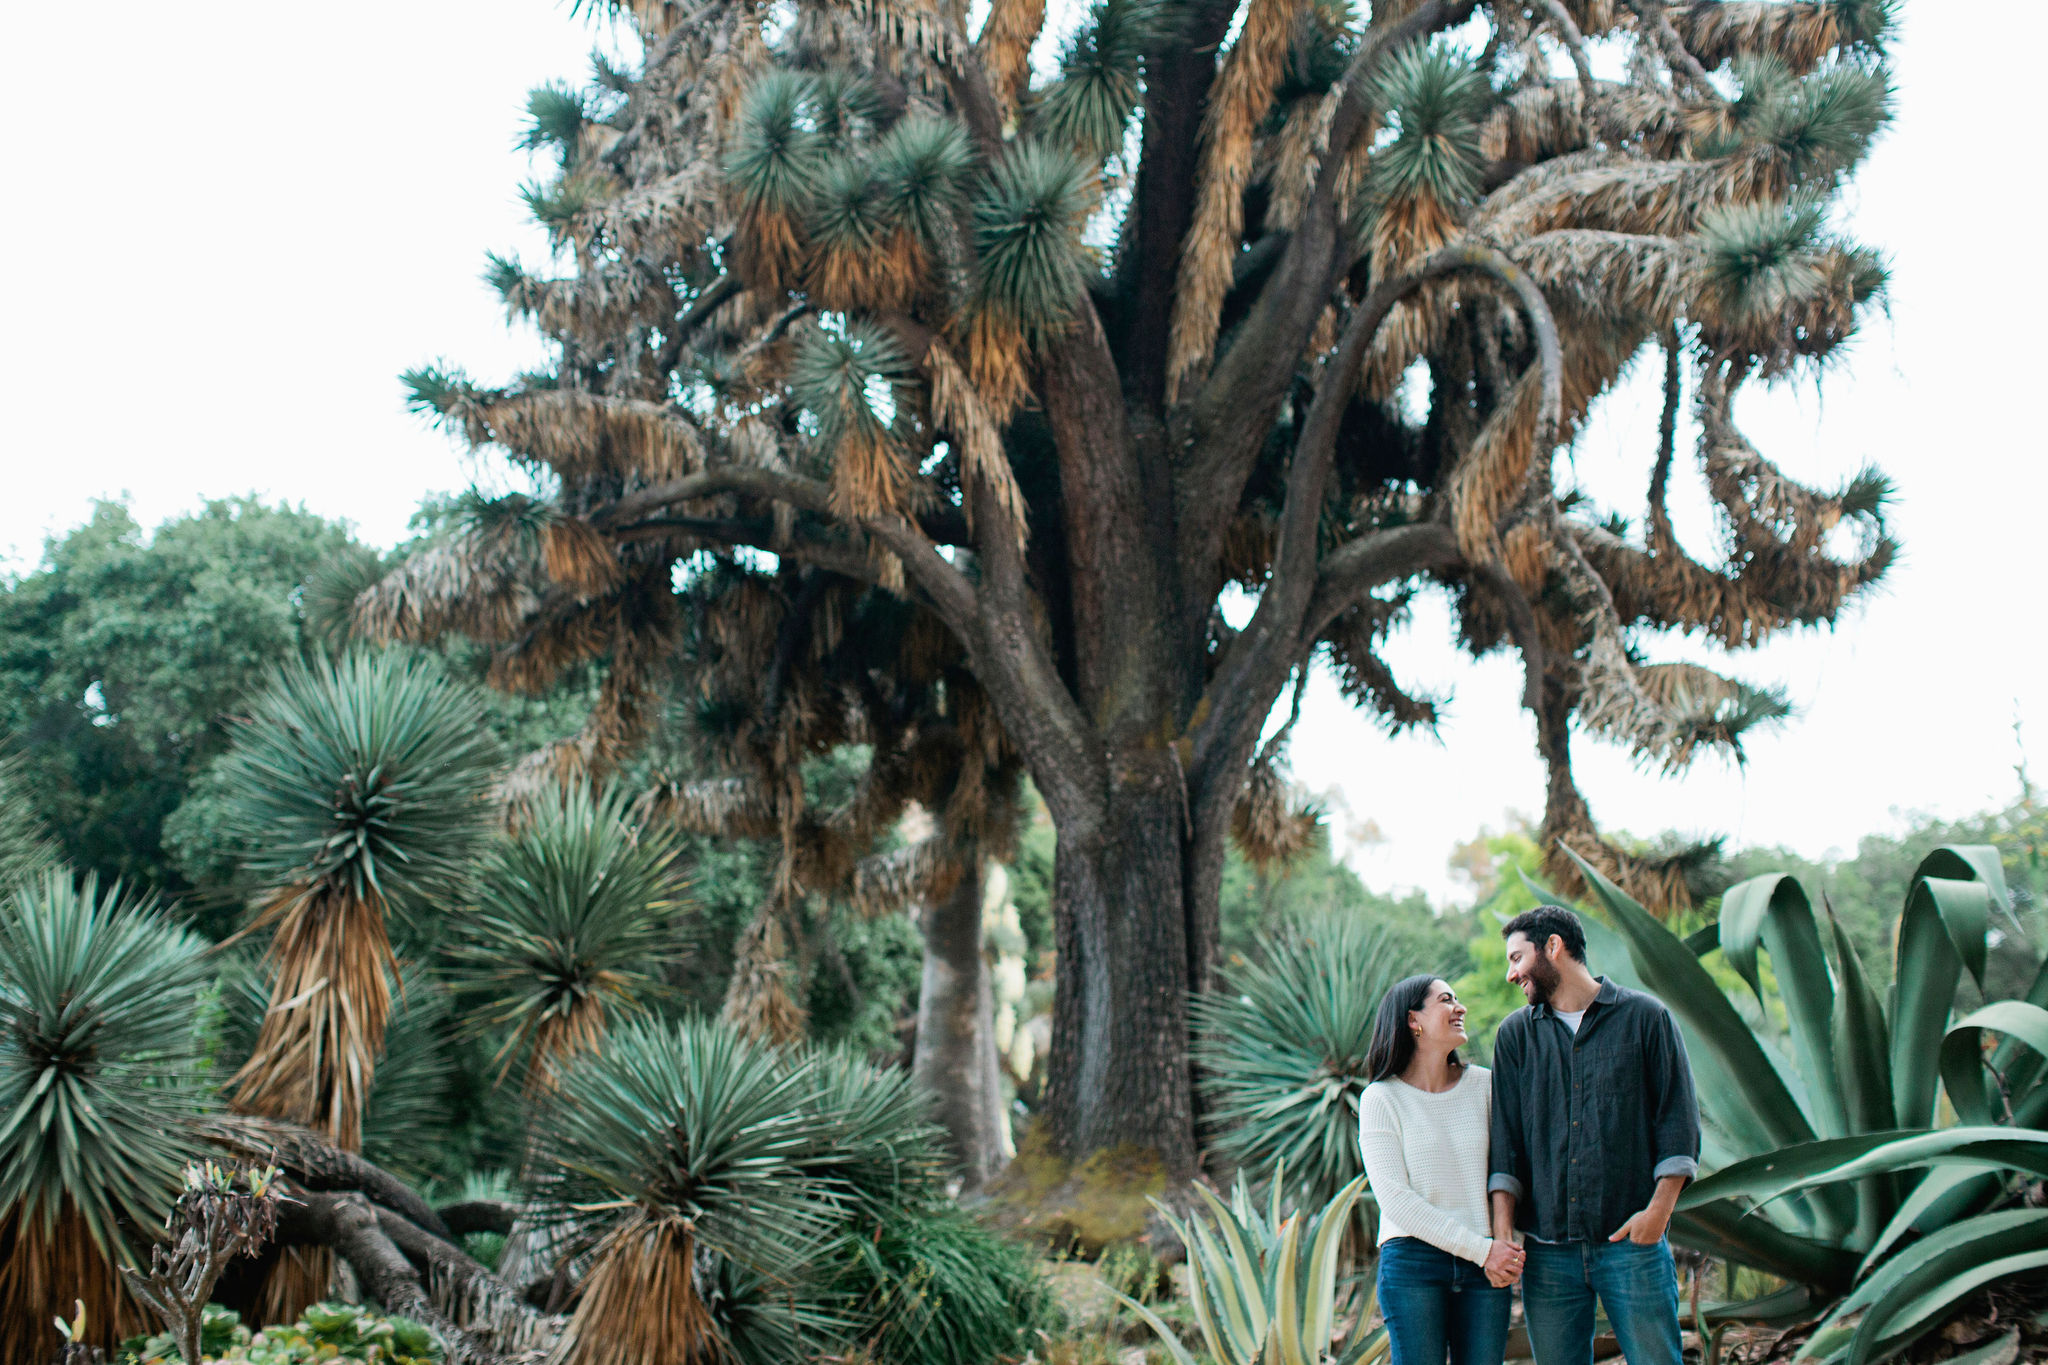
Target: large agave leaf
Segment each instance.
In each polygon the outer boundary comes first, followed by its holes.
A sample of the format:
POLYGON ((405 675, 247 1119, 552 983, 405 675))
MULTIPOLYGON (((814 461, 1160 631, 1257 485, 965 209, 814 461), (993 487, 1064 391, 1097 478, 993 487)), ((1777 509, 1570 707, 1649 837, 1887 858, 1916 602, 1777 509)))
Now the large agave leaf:
POLYGON ((1993 1125, 1866 1135, 1818 1141, 1749 1160, 1702 1178, 1680 1196, 1681 1209, 1726 1198, 1747 1197, 1767 1203, 1803 1188, 1857 1179, 1867 1175, 1934 1166, 2006 1167, 2048 1177, 2048 1132, 1993 1125))
POLYGON ((1763 1004, 1763 991, 1758 965, 1759 945, 1769 950, 1821 1136, 1842 1136, 1852 1131, 1839 1086, 1834 1052, 1835 990, 1815 917, 1801 884, 1789 875, 1773 874, 1741 882, 1724 893, 1719 923, 1719 944, 1730 963, 1763 1004))
POLYGON ((1850 1365, 1863 1365, 1883 1343, 1885 1355, 1908 1343, 1910 1331, 1960 1294, 1942 1299, 1940 1291, 1972 1268, 2018 1254, 2048 1249, 2048 1210, 2022 1209, 1980 1216, 1943 1229, 1910 1246, 1878 1268, 1832 1311, 1809 1343, 1829 1341, 1828 1330, 1859 1314, 1865 1315, 1845 1353, 1850 1365), (1939 1299, 1935 1306, 1923 1309, 1920 1305, 1939 1299))
POLYGON ((1933 1121, 1939 1051, 1963 968, 1968 967, 1981 986, 1987 951, 1989 912, 1994 896, 2003 901, 2004 887, 1995 849, 1973 847, 1947 847, 1929 855, 1917 869, 1898 928, 1895 997, 1890 1019, 1896 1122, 1901 1127, 1924 1127, 1933 1121))
POLYGON ((1800 1236, 1784 1229, 1762 1214, 1747 1212, 1731 1200, 1722 1200, 1681 1211, 1674 1221, 1673 1239, 1716 1258, 1739 1261, 1792 1281, 1844 1290, 1854 1281, 1857 1259, 1838 1245, 1800 1236))
MULTIPOLYGON (((1940 1076, 1961 1123, 1981 1125, 1992 1123, 2002 1116, 1993 1114, 1993 1099, 1984 1063, 1984 1035, 1988 1032, 2001 1034, 2042 1056, 2048 1056, 2048 1010, 2023 1001, 2009 1000, 1989 1004, 1956 1024, 1943 1039, 1940 1050, 1940 1076)), ((2014 1122, 2022 1122, 2021 1115, 2014 1113, 2014 1122)))
MULTIPOLYGON (((1889 1034, 1882 1010, 1863 973, 1862 966, 1839 921, 1830 916, 1830 927, 1842 973, 1835 1014, 1837 1084, 1849 1131, 1861 1133, 1886 1130, 1893 1120, 1893 1096, 1886 1041, 1889 1034)), ((1872 1176, 1856 1188, 1857 1214, 1855 1237, 1857 1246, 1869 1246, 1897 1205, 1899 1180, 1892 1176, 1872 1176)))
POLYGON ((1631 958, 1645 986, 1690 1026, 1690 1033, 1716 1058, 1725 1074, 1736 1082, 1717 1096, 1724 1108, 1746 1112, 1779 1147, 1815 1141, 1814 1128, 1760 1044, 1698 959, 1675 934, 1587 862, 1571 855, 1624 938, 1631 958))

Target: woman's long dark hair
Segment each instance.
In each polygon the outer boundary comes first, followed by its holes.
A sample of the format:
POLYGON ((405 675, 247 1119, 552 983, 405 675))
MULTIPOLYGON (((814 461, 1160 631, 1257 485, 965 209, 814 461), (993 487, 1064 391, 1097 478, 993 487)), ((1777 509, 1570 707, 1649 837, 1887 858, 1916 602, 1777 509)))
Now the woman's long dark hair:
MULTIPOLYGON (((1408 1015, 1426 1008, 1431 986, 1444 978, 1433 974, 1419 974, 1402 979, 1387 990, 1378 1008, 1373 1032, 1366 1056, 1366 1068, 1369 1081, 1375 1082, 1401 1076, 1415 1056, 1416 1041, 1409 1024, 1408 1015)), ((1464 1065, 1454 1049, 1448 1060, 1454 1069, 1464 1065)))

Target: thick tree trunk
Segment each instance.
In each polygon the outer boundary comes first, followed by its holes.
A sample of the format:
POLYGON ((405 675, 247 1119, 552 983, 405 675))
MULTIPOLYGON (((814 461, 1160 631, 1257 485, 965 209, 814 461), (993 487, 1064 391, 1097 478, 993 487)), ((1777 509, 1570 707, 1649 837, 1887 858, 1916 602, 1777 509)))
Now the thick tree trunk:
POLYGON ((979 864, 965 871, 950 894, 924 909, 923 926, 925 948, 913 1064, 914 1079, 936 1099, 936 1118, 945 1130, 965 1189, 978 1189, 996 1173, 1003 1161, 1003 1104, 994 1035, 991 984, 983 950, 984 876, 979 864))
POLYGON ((1060 829, 1055 858, 1054 910, 1058 963, 1048 1090, 1049 1119, 1058 1145, 1071 1157, 1128 1144, 1156 1150, 1170 1179, 1185 1180, 1196 1172, 1186 996, 1193 976, 1184 867, 1189 825, 1187 793, 1170 750, 1154 749, 1125 757, 1113 777, 1105 821, 1076 837, 1060 829))

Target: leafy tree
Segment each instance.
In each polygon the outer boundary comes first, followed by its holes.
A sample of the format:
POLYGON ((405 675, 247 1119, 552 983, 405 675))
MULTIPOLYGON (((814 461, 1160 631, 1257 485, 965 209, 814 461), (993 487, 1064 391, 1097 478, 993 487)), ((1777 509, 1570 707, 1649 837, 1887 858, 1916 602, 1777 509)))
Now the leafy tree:
POLYGON ((492 258, 489 279, 556 344, 547 369, 493 386, 437 366, 407 376, 418 407, 535 473, 545 497, 419 570, 386 604, 391 621, 426 630, 458 598, 501 677, 537 687, 565 667, 602 657, 606 684, 578 754, 601 765, 644 718, 680 631, 674 567, 707 556, 770 562, 787 593, 814 570, 910 600, 943 631, 1052 815, 1058 972, 1047 1129, 1070 1155, 1135 1141, 1186 1177, 1196 1160, 1185 1000, 1211 983, 1228 837, 1289 830, 1287 811, 1241 809, 1285 791, 1258 736, 1288 681, 1322 658, 1359 702, 1395 727, 1427 722, 1431 704, 1403 693, 1378 652, 1414 590, 1451 594, 1471 650, 1519 649, 1551 779, 1544 828, 1664 905, 1685 899, 1679 871, 1600 841, 1570 772, 1572 725, 1670 768, 1783 712, 1779 701, 1696 666, 1649 661, 1658 631, 1690 630, 1733 650, 1835 615, 1892 560, 1876 474, 1821 492, 1791 482, 1740 434, 1733 407, 1741 387, 1818 365, 1848 336, 1885 277, 1879 260, 1829 227, 1828 205, 1889 117, 1885 5, 1844 1, 1774 18, 1743 5, 1428 2, 1381 9, 1369 23, 1302 0, 1101 0, 1038 89, 1027 58, 1045 18, 1044 0, 997 0, 972 43, 961 10, 914 0, 798 5, 773 29, 747 4, 624 6, 645 60, 536 103, 530 141, 556 161, 524 194, 558 248, 553 270, 492 258), (1553 462, 1600 396, 1644 349, 1664 353, 1666 410, 1639 531, 1587 504, 1553 462), (1723 523, 1711 563, 1679 544, 1666 513, 1685 375, 1697 391, 1700 470, 1723 523), (1621 79, 1594 79, 1586 45, 1605 38, 1630 53, 1621 79), (1217 611, 1233 584, 1258 599, 1241 631, 1217 611), (1415 413, 1396 394, 1410 371, 1427 385, 1415 413), (1437 36, 1471 19, 1485 36, 1468 46, 1437 36))
POLYGON ((85 525, 47 543, 37 569, 0 585, 0 725, 22 763, 21 781, 67 860, 80 868, 176 894, 192 885, 163 847, 163 827, 205 765, 227 746, 222 718, 234 709, 251 679, 300 652, 309 641, 301 588, 324 563, 375 559, 344 526, 299 509, 240 498, 210 502, 197 513, 171 518, 147 536, 122 503, 100 502, 85 525))

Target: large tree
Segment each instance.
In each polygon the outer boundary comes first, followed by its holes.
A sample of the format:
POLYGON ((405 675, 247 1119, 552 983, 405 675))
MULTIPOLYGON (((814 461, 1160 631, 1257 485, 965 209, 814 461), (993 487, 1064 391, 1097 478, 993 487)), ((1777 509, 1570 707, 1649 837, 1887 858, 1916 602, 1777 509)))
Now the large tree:
MULTIPOLYGON (((1196 1163, 1185 1001, 1209 984, 1226 839, 1262 765, 1261 729, 1292 678, 1324 659, 1356 702, 1394 727, 1428 722, 1429 703, 1404 694, 1379 654, 1414 591, 1448 593, 1470 650, 1518 649, 1551 782, 1544 831, 1652 896, 1678 879, 1602 844, 1570 771, 1575 727, 1673 769, 1775 709, 1771 699, 1697 666, 1650 661, 1659 632, 1686 632, 1734 649, 1836 613, 1889 563, 1881 478, 1857 475, 1832 494, 1800 486, 1749 445, 1734 421, 1741 387, 1819 366, 1884 282, 1880 260, 1831 229, 1828 205, 1889 115, 1884 3, 1386 0, 1367 17, 1309 0, 1098 0, 1043 80, 1029 66, 1045 0, 995 0, 973 37, 957 0, 641 1, 611 6, 643 45, 637 70, 600 66, 593 89, 536 91, 529 141, 559 164, 525 193, 558 248, 550 270, 491 261, 508 307, 556 343, 548 369, 493 387, 437 367, 409 375, 418 405, 534 473, 546 498, 521 528, 414 565, 375 604, 395 634, 460 627, 496 644, 501 681, 539 687, 570 662, 603 657, 607 683, 584 736, 554 757, 603 767, 651 725, 682 622, 675 567, 766 551, 780 575, 814 568, 907 598, 948 633, 1055 821, 1057 993, 1046 1112, 1068 1153, 1136 1142, 1181 1176, 1196 1163), (1638 527, 1593 509, 1554 459, 1640 352, 1664 363, 1666 411, 1638 527), (1688 375, 1701 475, 1721 522, 1711 553, 1680 543, 1667 510, 1688 375), (1257 603, 1235 628, 1220 607, 1233 588, 1257 603)), ((1280 828, 1271 810, 1236 819, 1241 831, 1280 828)))

